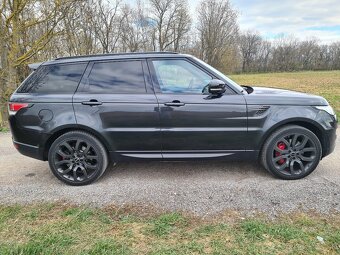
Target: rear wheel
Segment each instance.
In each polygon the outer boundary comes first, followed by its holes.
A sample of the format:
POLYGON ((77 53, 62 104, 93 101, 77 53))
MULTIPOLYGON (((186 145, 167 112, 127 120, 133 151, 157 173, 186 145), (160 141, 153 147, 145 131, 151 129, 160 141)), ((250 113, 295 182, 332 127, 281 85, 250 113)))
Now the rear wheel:
POLYGON ((56 177, 67 184, 77 186, 89 184, 98 179, 106 170, 108 163, 108 157, 105 149, 101 142, 97 138, 92 135, 82 131, 72 131, 62 135, 54 141, 50 148, 48 157, 51 170, 56 177))
POLYGON ((273 174, 278 177, 291 180, 303 178, 313 172, 317 166, 321 158, 322 152, 321 144, 317 136, 309 130, 300 126, 290 125, 281 128, 273 133, 266 141, 263 147, 261 160, 264 167, 273 174))

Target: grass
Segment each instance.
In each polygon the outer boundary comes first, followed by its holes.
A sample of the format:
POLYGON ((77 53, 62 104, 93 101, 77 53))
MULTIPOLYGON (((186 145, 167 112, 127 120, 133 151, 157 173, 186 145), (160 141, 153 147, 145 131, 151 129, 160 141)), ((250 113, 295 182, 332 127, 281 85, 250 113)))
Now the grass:
POLYGON ((0 132, 8 132, 9 130, 9 128, 5 126, 4 127, 0 126, 0 132))
POLYGON ((59 204, 37 204, 39 205, 15 206, 0 206, 0 254, 4 255, 9 254, 79 254, 83 255, 98 254, 148 254, 152 255, 195 254, 334 254, 340 254, 340 214, 323 216, 311 214, 291 214, 270 220, 264 216, 245 218, 241 218, 236 214, 222 215, 218 218, 206 220, 177 213, 169 213, 140 215, 139 210, 107 208, 100 209, 59 204), (317 240, 318 235, 324 239, 324 244, 317 240))
POLYGON ((338 114, 340 114, 340 71, 309 71, 305 72, 277 73, 246 74, 236 75, 230 75, 230 77, 238 83, 244 85, 251 85, 264 86, 294 90, 318 95, 325 97, 338 114))

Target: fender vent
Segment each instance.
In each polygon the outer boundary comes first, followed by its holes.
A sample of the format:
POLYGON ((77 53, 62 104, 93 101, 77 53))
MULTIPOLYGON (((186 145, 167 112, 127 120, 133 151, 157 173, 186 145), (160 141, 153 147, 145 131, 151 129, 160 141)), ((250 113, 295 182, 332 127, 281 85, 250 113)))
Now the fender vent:
POLYGON ((258 107, 258 109, 254 111, 257 111, 255 112, 255 116, 259 116, 265 113, 270 107, 271 106, 267 106, 261 105, 263 106, 258 107))

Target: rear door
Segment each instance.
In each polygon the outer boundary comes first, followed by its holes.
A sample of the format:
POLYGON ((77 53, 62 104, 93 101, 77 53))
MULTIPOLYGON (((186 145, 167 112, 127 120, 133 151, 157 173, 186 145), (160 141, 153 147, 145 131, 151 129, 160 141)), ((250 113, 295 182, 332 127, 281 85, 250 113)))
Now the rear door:
POLYGON ((149 158, 161 158, 161 147, 159 121, 158 104, 155 95, 153 91, 148 72, 143 72, 147 66, 144 60, 138 60, 127 59, 123 60, 117 60, 97 62, 90 62, 90 63, 84 75, 80 86, 73 99, 77 124, 88 127, 99 132, 107 142, 110 150, 115 152, 114 155, 126 157, 149 158))
POLYGON ((149 60, 149 66, 153 75, 152 75, 160 108, 162 138, 163 158, 180 158, 185 157, 189 158, 204 157, 228 157, 245 151, 245 139, 247 132, 247 114, 245 101, 243 95, 237 94, 229 88, 226 93, 219 97, 213 97, 202 93, 202 89, 208 84, 211 79, 218 78, 200 66, 188 59, 185 58, 173 59, 157 59, 149 60))

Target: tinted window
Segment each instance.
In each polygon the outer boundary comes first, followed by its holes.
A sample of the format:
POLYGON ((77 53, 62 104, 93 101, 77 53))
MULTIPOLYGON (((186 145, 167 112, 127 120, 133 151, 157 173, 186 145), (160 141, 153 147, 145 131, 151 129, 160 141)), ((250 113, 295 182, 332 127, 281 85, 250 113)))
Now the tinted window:
POLYGON ((66 93, 74 93, 85 69, 87 64, 85 62, 80 64, 56 65, 50 65, 42 66, 36 70, 33 74, 28 77, 18 91, 20 93, 48 93, 53 94, 57 93, 61 94, 66 93))
POLYGON ((86 91, 94 93, 146 93, 145 87, 144 76, 141 61, 117 61, 115 62, 103 62, 94 64, 88 79, 88 85, 86 91))
POLYGON ((160 88, 163 93, 202 93, 202 89, 208 84, 212 77, 194 65, 187 61, 183 60, 154 60, 153 63, 160 88))

